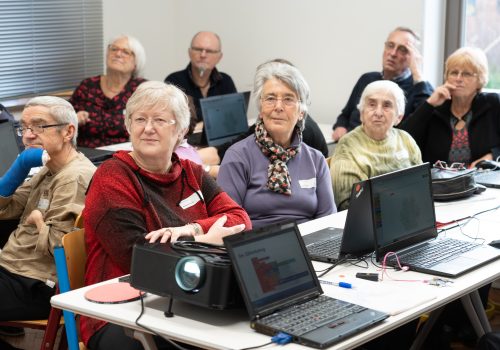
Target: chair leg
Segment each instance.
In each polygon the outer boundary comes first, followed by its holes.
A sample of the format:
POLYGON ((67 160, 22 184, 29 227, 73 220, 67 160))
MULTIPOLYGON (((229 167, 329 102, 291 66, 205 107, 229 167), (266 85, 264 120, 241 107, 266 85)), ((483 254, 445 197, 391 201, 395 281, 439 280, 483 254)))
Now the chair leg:
POLYGON ((68 345, 66 333, 65 327, 61 327, 61 335, 59 344, 58 349, 59 350, 66 350, 68 349, 68 345))
POLYGON ((56 336, 57 336, 57 332, 59 328, 60 319, 61 319, 62 310, 54 308, 51 309, 47 323, 47 325, 42 342, 40 349, 43 350, 51 350, 54 348, 56 336))

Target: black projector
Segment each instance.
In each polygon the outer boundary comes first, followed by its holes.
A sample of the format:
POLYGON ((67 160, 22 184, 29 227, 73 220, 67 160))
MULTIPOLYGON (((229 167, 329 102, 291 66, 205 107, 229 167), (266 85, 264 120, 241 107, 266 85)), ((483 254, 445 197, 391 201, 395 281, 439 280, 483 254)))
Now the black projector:
MULTIPOLYGON (((154 294, 212 309, 225 309, 243 306, 241 294, 232 270, 231 261, 225 252, 217 248, 207 248, 195 242, 177 242, 172 245, 168 243, 147 243, 142 245, 136 244, 133 249, 130 283, 134 288, 154 294)), ((170 310, 167 310, 166 315, 171 317, 170 310)))

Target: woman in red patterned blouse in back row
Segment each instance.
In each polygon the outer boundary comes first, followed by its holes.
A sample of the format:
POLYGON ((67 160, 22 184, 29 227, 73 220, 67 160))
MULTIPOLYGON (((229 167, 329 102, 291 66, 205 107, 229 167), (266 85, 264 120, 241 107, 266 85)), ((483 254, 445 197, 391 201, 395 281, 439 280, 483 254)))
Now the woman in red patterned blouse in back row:
POLYGON ((136 89, 145 79, 138 77, 145 64, 146 58, 144 48, 137 39, 127 35, 122 35, 110 41, 107 47, 106 64, 106 74, 85 79, 80 84, 75 90, 70 100, 77 113, 79 125, 77 145, 92 148, 130 141, 124 123, 125 107, 128 100, 136 89))

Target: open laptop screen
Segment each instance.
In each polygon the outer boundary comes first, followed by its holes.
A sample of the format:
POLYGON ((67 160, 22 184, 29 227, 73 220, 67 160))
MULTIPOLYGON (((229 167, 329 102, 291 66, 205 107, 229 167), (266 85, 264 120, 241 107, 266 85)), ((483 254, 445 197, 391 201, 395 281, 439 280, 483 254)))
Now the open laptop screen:
POLYGON ((5 174, 19 154, 23 149, 19 138, 16 134, 14 124, 10 121, 0 123, 0 146, 1 150, 0 155, 0 178, 5 174))
POLYGON ((322 292, 318 288, 317 279, 312 274, 313 270, 306 255, 305 249, 301 244, 301 239, 295 224, 287 224, 267 232, 253 232, 241 234, 237 237, 229 237, 225 238, 226 245, 230 251, 233 266, 244 287, 243 293, 247 295, 247 301, 251 303, 251 308, 257 315, 261 310, 269 309, 272 304, 295 300, 304 295, 309 295, 311 291, 322 292))
POLYGON ((200 100, 200 104, 203 116, 204 126, 204 130, 206 137, 207 144, 210 146, 216 146, 230 141, 241 134, 247 132, 248 128, 248 122, 246 112, 245 96, 241 93, 235 93, 205 98, 200 100))
POLYGON ((428 163, 374 177, 370 179, 372 196, 372 209, 378 253, 381 249, 385 252, 415 243, 421 240, 429 238, 437 234, 435 227, 435 218, 434 205, 432 197, 430 168, 428 163))

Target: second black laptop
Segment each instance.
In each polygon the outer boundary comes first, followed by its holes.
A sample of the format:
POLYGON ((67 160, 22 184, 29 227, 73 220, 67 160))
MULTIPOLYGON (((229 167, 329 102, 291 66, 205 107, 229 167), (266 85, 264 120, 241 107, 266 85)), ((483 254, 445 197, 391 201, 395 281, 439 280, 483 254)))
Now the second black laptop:
POLYGON ((487 245, 451 238, 439 239, 436 224, 434 205, 432 194, 431 177, 429 163, 420 165, 381 175, 370 179, 376 257, 378 261, 385 261, 392 266, 400 265, 392 254, 384 259, 388 253, 396 253, 401 264, 408 267, 412 270, 445 277, 456 277, 485 264, 500 257, 500 250, 487 245))

